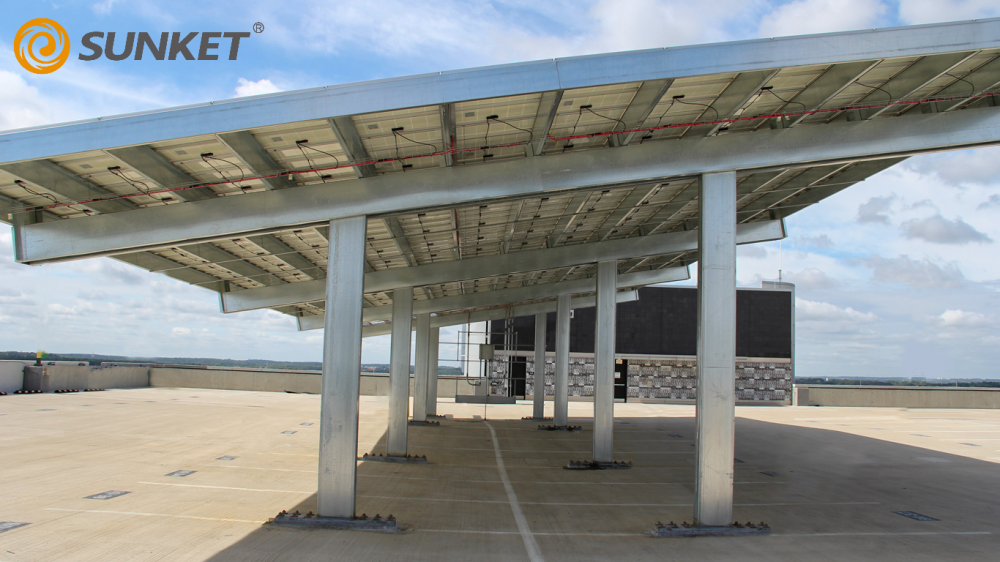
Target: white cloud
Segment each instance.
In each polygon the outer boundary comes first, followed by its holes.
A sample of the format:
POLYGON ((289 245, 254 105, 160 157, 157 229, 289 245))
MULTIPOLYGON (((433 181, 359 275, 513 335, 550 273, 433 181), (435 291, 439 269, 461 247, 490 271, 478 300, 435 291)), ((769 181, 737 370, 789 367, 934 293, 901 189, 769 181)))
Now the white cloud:
POLYGON ((255 81, 250 81, 245 78, 241 77, 238 80, 238 84, 235 89, 235 97, 251 96, 279 92, 283 90, 273 84, 269 79, 265 78, 255 81))
POLYGON ((896 199, 895 193, 885 197, 872 197, 865 203, 859 206, 856 221, 859 223, 879 223, 887 225, 891 224, 889 213, 892 204, 896 199))
POLYGON ((950 244, 961 245, 971 243, 993 243, 992 239, 965 222, 960 218, 949 220, 938 214, 929 217, 907 221, 902 224, 901 228, 905 236, 910 239, 920 239, 939 244, 950 244))
POLYGON ((916 157, 906 161, 903 166, 919 173, 933 176, 947 185, 958 187, 966 187, 972 185, 984 185, 995 184, 1000 176, 1000 147, 985 147, 980 149, 932 154, 916 157))
POLYGON ((830 289, 841 285, 837 280, 830 277, 822 270, 814 267, 795 272, 790 271, 784 273, 783 280, 794 283, 798 290, 815 290, 830 289))
POLYGON ((995 17, 1000 16, 1000 7, 995 0, 899 0, 899 18, 905 24, 917 24, 943 22, 995 17))
POLYGON ((817 302, 796 298, 796 320, 803 322, 819 322, 828 323, 832 322, 871 323, 879 320, 878 316, 870 312, 866 313, 858 311, 850 307, 843 308, 826 302, 817 302))
POLYGON ((814 248, 818 250, 826 250, 833 249, 835 245, 832 240, 827 234, 823 233, 816 236, 810 236, 798 237, 794 239, 798 246, 802 246, 808 248, 814 248))
POLYGON ((1000 194, 993 194, 985 201, 981 203, 977 206, 977 210, 983 210, 996 207, 1000 207, 1000 194))
POLYGON ((902 255, 897 258, 886 258, 879 256, 875 256, 859 259, 861 263, 871 268, 874 281, 882 283, 903 283, 917 289, 930 288, 956 288, 962 286, 965 282, 964 276, 956 264, 952 262, 939 265, 927 259, 915 260, 906 255, 902 255))
POLYGON ((886 13, 888 7, 882 2, 867 0, 798 0, 781 5, 761 19, 758 35, 762 37, 772 37, 863 29, 875 27, 880 17, 886 13))
POLYGON ((992 323, 988 317, 980 313, 964 311, 959 309, 949 309, 938 316, 933 318, 933 323, 941 327, 961 329, 972 329, 974 330, 991 327, 992 323))

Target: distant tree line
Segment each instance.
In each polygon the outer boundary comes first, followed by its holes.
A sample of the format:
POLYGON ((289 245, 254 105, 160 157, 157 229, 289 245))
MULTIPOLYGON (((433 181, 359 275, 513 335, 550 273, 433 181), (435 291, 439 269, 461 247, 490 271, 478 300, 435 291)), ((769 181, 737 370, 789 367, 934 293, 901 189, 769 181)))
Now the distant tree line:
MULTIPOLYGON (((106 362, 167 364, 212 367, 228 367, 258 369, 291 370, 310 370, 317 371, 322 369, 322 362, 298 362, 262 360, 258 359, 242 360, 207 358, 134 357, 87 354, 69 354, 47 353, 41 362, 58 361, 66 361, 96 365, 106 362)), ((36 352, 1 351, 0 360, 13 360, 36 361, 36 352)), ((364 364, 360 367, 363 372, 389 373, 389 364, 364 364)), ((451 366, 439 366, 439 376, 458 376, 462 374, 459 368, 451 366)), ((411 364, 410 373, 414 370, 411 364)))
POLYGON ((939 379, 927 381, 916 381, 909 379, 848 378, 795 377, 795 383, 806 385, 839 385, 862 386, 910 386, 933 387, 986 388, 1000 388, 1000 380, 955 380, 939 379))

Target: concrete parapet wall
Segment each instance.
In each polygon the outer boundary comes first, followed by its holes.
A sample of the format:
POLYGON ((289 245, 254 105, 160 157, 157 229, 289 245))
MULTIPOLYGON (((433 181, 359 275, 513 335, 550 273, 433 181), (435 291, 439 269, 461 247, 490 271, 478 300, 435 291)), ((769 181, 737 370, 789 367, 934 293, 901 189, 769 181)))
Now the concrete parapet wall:
POLYGON ((1000 389, 996 388, 915 387, 876 386, 842 386, 796 385, 796 393, 800 398, 798 405, 853 407, 941 408, 970 409, 1000 409, 1000 389))
MULTIPOLYGON (((181 367, 150 367, 149 386, 158 387, 178 387, 306 393, 317 394, 321 391, 321 373, 317 371, 299 371, 191 368, 181 367)), ((360 394, 370 396, 387 396, 389 392, 389 379, 387 373, 361 373, 360 394)), ((461 377, 438 377, 438 397, 453 397, 457 394, 474 394, 474 387, 468 384, 461 377)), ((411 375, 409 395, 413 395, 413 380, 411 375)))
POLYGON ((12 393, 23 388, 24 368, 34 362, 29 361, 5 360, 0 362, 0 391, 8 393, 12 393))
POLYGON ((40 390, 44 392, 51 392, 56 390, 77 389, 75 390, 103 388, 136 388, 149 386, 149 368, 138 366, 120 366, 98 367, 71 365, 38 366, 28 366, 24 368, 24 377, 23 388, 29 390, 40 390))

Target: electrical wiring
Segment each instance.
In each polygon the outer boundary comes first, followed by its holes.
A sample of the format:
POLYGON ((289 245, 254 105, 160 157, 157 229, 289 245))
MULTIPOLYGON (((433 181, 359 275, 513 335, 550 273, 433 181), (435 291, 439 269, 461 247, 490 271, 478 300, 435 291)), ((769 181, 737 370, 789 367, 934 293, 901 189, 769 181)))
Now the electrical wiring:
MULTIPOLYGON (((963 103, 967 101, 994 96, 993 92, 969 95, 892 101, 878 104, 851 105, 838 107, 779 113, 771 113, 720 120, 698 121, 636 128, 620 131, 616 130, 582 134, 575 134, 576 125, 572 134, 560 137, 548 135, 548 140, 554 143, 567 142, 563 149, 572 148, 572 140, 630 133, 651 133, 656 131, 710 125, 752 121, 782 117, 792 117, 840 113, 844 111, 863 109, 878 109, 895 106, 914 106, 926 103, 953 102, 963 103)), ((354 167, 387 163, 422 158, 438 157, 448 154, 461 154, 479 151, 485 149, 493 149, 524 145, 523 142, 497 144, 486 147, 456 148, 453 141, 447 150, 437 151, 436 146, 406 139, 435 148, 435 152, 410 156, 378 159, 323 167, 315 167, 299 170, 290 170, 267 174, 248 176, 244 175, 239 181, 252 180, 263 180, 277 177, 308 174, 354 167)), ((50 205, 40 206, 24 207, 22 212, 27 212, 120 199, 126 199, 138 196, 167 193, 205 187, 210 187, 234 183, 229 179, 225 181, 197 183, 190 185, 152 190, 147 193, 122 194, 79 201, 54 203, 50 205)), ((705 105, 681 102, 678 98, 677 102, 692 105, 705 105)))
POLYGON ((237 168, 241 174, 241 178, 237 181, 229 180, 225 182, 221 182, 221 184, 229 183, 242 190, 244 187, 239 184, 246 179, 246 172, 238 165, 233 163, 228 160, 216 157, 211 153, 204 153, 200 155, 202 160, 206 163, 224 179, 228 179, 226 175, 209 160, 215 160, 226 163, 237 168))
MULTIPOLYGON (((340 167, 340 159, 335 155, 311 146, 307 144, 309 140, 301 140, 296 142, 296 145, 306 160, 310 168, 314 167, 308 155, 304 149, 307 148, 333 158, 335 162, 335 166, 340 167)), ((320 176, 322 180, 322 175, 320 175, 320 176)))
POLYGON ((110 173, 121 179, 137 190, 147 195, 152 190, 147 183, 137 180, 132 180, 126 176, 119 166, 107 167, 110 173), (145 189, 140 188, 138 184, 144 185, 145 189))

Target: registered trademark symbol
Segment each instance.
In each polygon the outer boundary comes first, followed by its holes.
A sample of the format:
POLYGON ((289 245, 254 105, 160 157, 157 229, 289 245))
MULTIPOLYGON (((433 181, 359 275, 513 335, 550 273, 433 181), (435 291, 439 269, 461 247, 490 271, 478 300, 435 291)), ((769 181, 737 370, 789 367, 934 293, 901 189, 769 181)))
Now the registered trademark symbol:
POLYGON ((258 33, 262 33, 264 30, 264 24, 260 22, 256 22, 253 26, 253 28, 254 32, 258 33))

